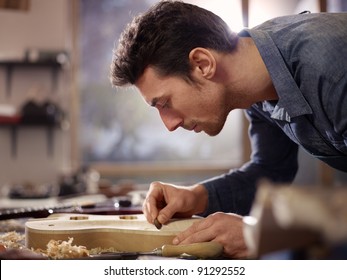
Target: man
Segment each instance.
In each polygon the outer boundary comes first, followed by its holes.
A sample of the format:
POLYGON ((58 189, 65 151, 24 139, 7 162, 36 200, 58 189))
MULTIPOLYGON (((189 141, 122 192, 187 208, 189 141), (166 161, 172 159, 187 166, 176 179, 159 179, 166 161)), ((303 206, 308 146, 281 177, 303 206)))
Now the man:
POLYGON ((136 17, 123 33, 114 54, 111 69, 111 80, 114 86, 135 85, 147 103, 156 108, 168 130, 172 131, 180 127, 197 133, 202 131, 212 136, 217 135, 222 129, 229 112, 237 108, 244 109, 250 122, 250 136, 252 151, 251 160, 238 170, 232 170, 227 174, 188 187, 176 186, 159 182, 152 183, 143 207, 144 214, 149 222, 153 223, 156 217, 160 223, 165 223, 174 215, 187 217, 196 214, 207 217, 175 237, 173 244, 182 244, 212 240, 222 243, 227 257, 242 258, 248 255, 242 232, 242 216, 248 214, 253 201, 257 183, 262 177, 281 184, 293 181, 298 168, 297 157, 298 146, 337 169, 347 172, 347 14, 303 14, 273 19, 252 29, 243 31, 238 34, 231 32, 223 21, 216 15, 199 7, 175 1, 163 1, 154 6, 145 13, 136 17))

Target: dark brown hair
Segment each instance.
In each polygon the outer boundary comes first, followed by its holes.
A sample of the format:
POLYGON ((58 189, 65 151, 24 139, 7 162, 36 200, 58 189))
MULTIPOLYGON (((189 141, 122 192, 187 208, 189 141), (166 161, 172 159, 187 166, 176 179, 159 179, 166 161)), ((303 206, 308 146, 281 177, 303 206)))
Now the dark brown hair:
POLYGON ((237 34, 230 31, 226 23, 219 17, 213 13, 197 6, 177 1, 161 1, 149 9, 146 13, 138 15, 128 25, 121 35, 118 45, 114 48, 110 75, 111 81, 114 86, 119 86, 135 84, 143 73, 146 67, 150 65, 156 69, 159 74, 163 76, 174 75, 182 77, 187 80, 191 80, 190 75, 189 54, 191 50, 197 47, 201 47, 211 49, 222 52, 229 52, 233 50, 236 44, 238 38, 237 34))

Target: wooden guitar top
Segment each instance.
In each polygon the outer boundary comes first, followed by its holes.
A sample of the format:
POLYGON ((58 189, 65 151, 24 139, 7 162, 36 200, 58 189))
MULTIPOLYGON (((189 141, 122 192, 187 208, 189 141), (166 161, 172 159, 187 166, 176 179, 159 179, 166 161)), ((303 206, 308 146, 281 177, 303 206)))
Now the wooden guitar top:
POLYGON ((84 246, 88 249, 98 248, 107 249, 112 248, 116 251, 125 252, 144 252, 151 251, 166 244, 171 244, 174 237, 180 232, 184 230, 200 218, 195 217, 186 219, 172 219, 159 230, 152 224, 148 223, 143 215, 95 215, 73 214, 54 214, 46 218, 29 220, 25 223, 26 247, 36 249, 46 249, 47 243, 51 240, 66 240, 73 238, 73 245, 79 245, 84 246))

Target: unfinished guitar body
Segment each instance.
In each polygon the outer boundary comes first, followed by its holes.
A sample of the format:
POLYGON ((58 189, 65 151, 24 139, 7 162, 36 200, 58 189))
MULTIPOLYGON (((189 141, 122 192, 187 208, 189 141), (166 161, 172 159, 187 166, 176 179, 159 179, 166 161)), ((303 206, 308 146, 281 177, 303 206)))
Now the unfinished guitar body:
POLYGON ((178 219, 172 219, 159 230, 152 224, 148 223, 143 215, 92 215, 70 214, 54 214, 47 218, 30 220, 25 224, 26 244, 27 248, 40 249, 46 249, 47 243, 51 240, 67 240, 72 237, 74 245, 84 246, 88 249, 99 248, 105 249, 112 248, 117 251, 132 252, 142 252, 151 251, 165 244, 171 244, 174 237, 180 232, 184 230, 200 218, 178 219))

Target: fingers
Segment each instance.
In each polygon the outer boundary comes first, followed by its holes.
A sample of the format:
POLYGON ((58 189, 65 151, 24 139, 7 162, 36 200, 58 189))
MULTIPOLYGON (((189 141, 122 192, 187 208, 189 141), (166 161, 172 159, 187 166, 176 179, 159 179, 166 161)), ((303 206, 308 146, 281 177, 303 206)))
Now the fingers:
POLYGON ((184 231, 180 233, 174 238, 173 243, 174 245, 183 244, 187 244, 201 242, 211 241, 215 239, 216 235, 215 231, 211 226, 211 220, 206 218, 196 222, 194 224, 184 231))
POLYGON ((195 223, 186 230, 180 233, 174 238, 173 243, 174 245, 183 244, 187 244, 201 242, 215 241, 223 245, 225 256, 233 258, 245 258, 248 254, 247 247, 244 241, 243 234, 243 230, 242 217, 235 214, 220 213, 220 212, 211 215, 204 219, 195 223))
POLYGON ((155 218, 158 216, 158 210, 156 206, 156 200, 152 197, 147 197, 143 205, 142 209, 145 216, 148 221, 148 222, 153 223, 155 218))
POLYGON ((176 212, 177 207, 173 204, 168 204, 163 208, 162 208, 158 214, 157 218, 160 223, 163 224, 167 223, 174 215, 176 212))
POLYGON ((150 186, 149 190, 147 194, 144 202, 142 208, 144 214, 149 223, 153 223, 155 218, 157 218, 159 211, 158 207, 160 203, 161 202, 162 202, 164 197, 163 192, 162 185, 158 182, 153 182, 150 186))
POLYGON ((195 211, 200 211, 201 207, 196 209, 196 201, 198 201, 197 195, 193 192, 191 188, 177 186, 169 184, 164 184, 160 182, 153 182, 150 187, 143 205, 143 211, 146 218, 150 223, 153 223, 156 217, 160 223, 164 224, 170 220, 174 215, 182 217, 189 217, 198 212, 195 211))
POLYGON ((145 200, 143 206, 143 211, 146 218, 150 223, 154 223, 155 218, 162 224, 164 224, 171 219, 177 210, 175 203, 169 204, 170 194, 168 194, 168 190, 173 189, 175 187, 164 184, 160 182, 153 182, 151 184, 145 200))

